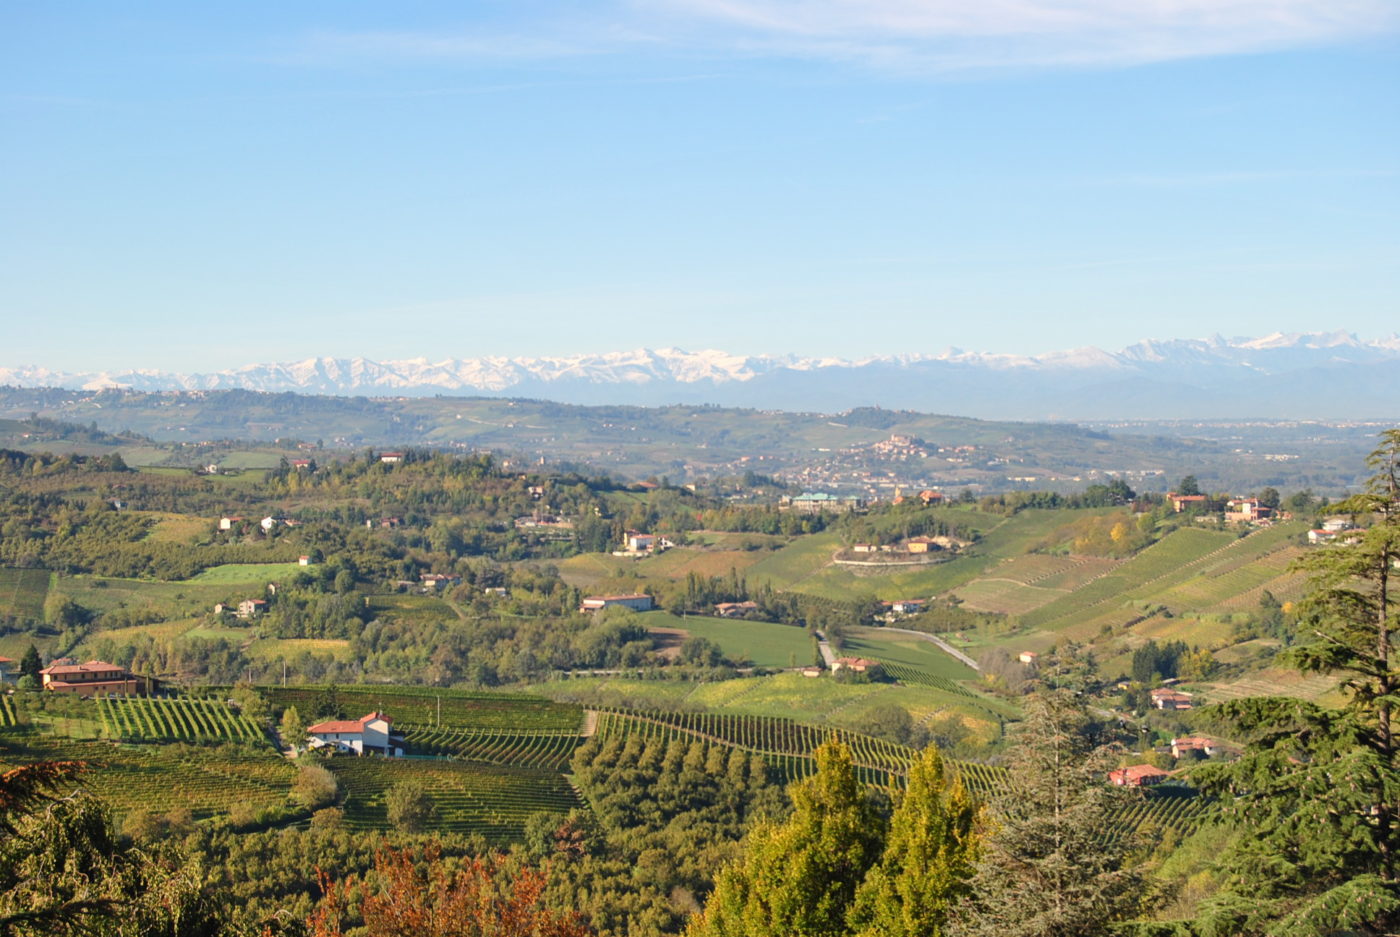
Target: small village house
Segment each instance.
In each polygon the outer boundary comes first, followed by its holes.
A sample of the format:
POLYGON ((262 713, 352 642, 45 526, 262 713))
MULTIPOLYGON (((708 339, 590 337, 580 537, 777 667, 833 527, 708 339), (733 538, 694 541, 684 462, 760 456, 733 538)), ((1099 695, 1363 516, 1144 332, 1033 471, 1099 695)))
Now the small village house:
POLYGON ((248 620, 258 617, 265 612, 268 604, 266 600, 260 599, 246 599, 239 602, 237 613, 237 617, 241 619, 248 620))
POLYGON ((1019 654, 1017 659, 1021 664, 1028 665, 1035 665, 1038 661, 1039 653, 1032 651, 1024 651, 1019 654))
POLYGON ((926 605, 926 600, 920 599, 908 599, 904 600, 897 600, 891 603, 891 610, 897 614, 906 615, 912 615, 917 614, 923 611, 926 605))
POLYGON ((1111 783, 1118 786, 1139 787, 1160 783, 1170 777, 1170 773, 1151 765, 1145 764, 1140 764, 1119 769, 1109 772, 1108 778, 1111 783))
POLYGON ((855 673, 868 673, 880 667, 880 662, 858 657, 842 657, 834 660, 831 665, 832 672, 839 672, 843 670, 848 670, 855 673))
POLYGON ((1273 514, 1271 509, 1260 504, 1258 498, 1235 498, 1227 502, 1224 516, 1225 522, 1236 523, 1254 523, 1269 517, 1273 514))
POLYGON ((1172 756, 1179 759, 1185 752, 1197 751, 1208 757, 1214 754, 1218 749, 1217 743, 1212 739, 1201 737, 1185 737, 1183 738, 1173 738, 1170 743, 1172 756))
POLYGON ((579 611, 588 612, 595 612, 608 607, 623 607, 638 611, 650 611, 654 606, 654 600, 652 596, 647 594, 628 594, 624 595, 590 596, 583 599, 579 611))
POLYGON ((1187 693, 1167 688, 1160 688, 1150 691, 1150 698, 1153 706, 1160 710, 1188 710, 1192 708, 1192 695, 1187 693))
POLYGON ((355 720, 339 720, 322 722, 308 728, 308 748, 329 748, 358 755, 373 754, 403 757, 405 741, 392 733, 392 719, 383 713, 375 711, 355 720))
POLYGON ((731 618, 741 617, 750 612, 756 612, 758 608, 757 603, 750 601, 734 602, 719 603, 714 606, 715 613, 718 617, 731 618))
POLYGON ((630 530, 624 534, 624 545, 627 550, 633 552, 643 552, 651 550, 656 544, 656 535, 630 530))
POLYGON ((233 516, 225 516, 220 519, 218 526, 220 531, 226 531, 230 530, 237 524, 245 520, 243 517, 233 516))
POLYGON ((404 454, 401 452, 382 452, 379 457, 379 461, 384 464, 396 464, 404 461, 404 454))
POLYGON ((103 661, 93 660, 80 664, 70 658, 59 658, 40 671, 43 690, 70 693, 85 697, 114 694, 123 695, 137 695, 150 683, 149 679, 138 678, 126 669, 103 661))
POLYGON ((1209 506, 1209 499, 1204 495, 1183 495, 1175 493, 1169 493, 1167 497, 1176 513, 1180 513, 1190 510, 1207 510, 1209 506))

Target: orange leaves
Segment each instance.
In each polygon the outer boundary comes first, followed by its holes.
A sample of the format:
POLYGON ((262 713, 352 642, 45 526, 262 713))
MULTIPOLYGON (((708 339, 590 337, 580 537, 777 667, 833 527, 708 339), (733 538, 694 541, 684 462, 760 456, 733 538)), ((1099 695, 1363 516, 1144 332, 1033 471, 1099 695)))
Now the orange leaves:
POLYGON ((362 893, 359 909, 369 937, 587 937, 592 931, 580 922, 577 913, 544 908, 541 898, 546 882, 545 873, 532 867, 513 871, 503 856, 469 858, 456 867, 441 859, 439 847, 431 844, 419 850, 383 848, 377 855, 375 871, 362 882, 351 879, 337 884, 318 871, 324 898, 308 921, 310 937, 342 937, 342 928, 352 890, 362 893))

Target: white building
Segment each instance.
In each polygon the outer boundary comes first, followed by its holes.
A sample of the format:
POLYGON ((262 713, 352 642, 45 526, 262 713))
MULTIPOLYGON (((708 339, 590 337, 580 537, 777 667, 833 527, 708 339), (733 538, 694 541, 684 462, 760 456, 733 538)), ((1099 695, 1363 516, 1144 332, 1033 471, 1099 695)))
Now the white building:
POLYGON ((359 755, 370 753, 401 757, 404 753, 402 738, 392 735, 391 718, 380 712, 372 712, 356 720, 327 721, 308 727, 309 748, 329 747, 359 755))

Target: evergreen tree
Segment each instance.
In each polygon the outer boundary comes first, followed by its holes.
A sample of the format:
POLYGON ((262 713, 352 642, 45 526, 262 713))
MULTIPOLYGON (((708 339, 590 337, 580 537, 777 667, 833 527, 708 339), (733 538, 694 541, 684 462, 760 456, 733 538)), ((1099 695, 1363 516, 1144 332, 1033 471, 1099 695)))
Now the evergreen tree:
POLYGON ((1395 581, 1400 567, 1400 430, 1388 430, 1368 462, 1376 471, 1366 491, 1337 507, 1371 523, 1358 542, 1313 551, 1301 565, 1311 573, 1311 592, 1300 606, 1300 643, 1280 656, 1305 672, 1338 674, 1345 704, 1336 710, 1293 699, 1267 697, 1232 701, 1214 708, 1250 744, 1244 757, 1231 764, 1201 766, 1192 778, 1227 802, 1226 818, 1244 831, 1224 859, 1225 889, 1205 906, 1197 928, 1203 932, 1309 937, 1327 934, 1379 935, 1400 929, 1400 761, 1393 727, 1400 673, 1395 656, 1395 581))
MULTIPOLYGON (((1143 869, 1127 861, 1133 842, 1103 835, 1125 804, 1141 793, 1107 785, 1105 775, 1115 759, 1101 740, 1101 727, 1087 715, 1071 689, 1046 689, 1027 698, 1025 719, 1009 756, 1007 781, 993 803, 994 831, 987 837, 973 885, 974 899, 962 906, 950 931, 960 937, 1094 937, 1109 933, 1113 924, 1132 915, 1144 895, 1143 869)), ((1052 672, 1058 667, 1052 659, 1042 666, 1052 672)))
POLYGON ((42 661, 35 645, 31 643, 22 657, 19 670, 22 676, 32 676, 38 679, 42 666, 42 661))
POLYGON ((693 920, 687 937, 784 937, 847 934, 846 917, 859 883, 878 858, 883 835, 882 822, 855 774, 850 751, 834 739, 817 749, 817 774, 791 786, 793 813, 784 823, 760 823, 745 840, 743 858, 719 872, 713 892, 702 915, 693 920))
POLYGON ((861 937, 940 937, 955 906, 969 894, 982 834, 983 812, 958 780, 948 777, 941 754, 935 746, 929 746, 911 769, 907 786, 892 817, 884 853, 859 887, 850 917, 853 932, 861 937))

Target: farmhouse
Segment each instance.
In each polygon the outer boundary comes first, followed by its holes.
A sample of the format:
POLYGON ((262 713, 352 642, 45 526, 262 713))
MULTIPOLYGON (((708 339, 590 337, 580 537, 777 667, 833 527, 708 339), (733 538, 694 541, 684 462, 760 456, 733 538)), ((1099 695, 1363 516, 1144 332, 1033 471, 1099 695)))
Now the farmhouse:
POLYGON ((1224 521, 1232 523, 1253 523, 1264 519, 1272 515, 1272 509, 1262 505, 1257 498, 1237 498, 1228 500, 1224 514, 1224 521))
POLYGON ((917 614, 923 611, 926 605, 926 601, 922 599, 908 599, 904 600, 897 600, 891 603, 891 610, 896 613, 900 614, 909 615, 917 614))
POLYGON ((86 697, 111 694, 132 695, 139 693, 143 682, 122 667, 94 659, 80 665, 70 658, 61 658, 52 662, 50 666, 40 671, 43 689, 51 691, 72 693, 86 697))
POLYGON ((391 718, 380 712, 372 712, 356 720, 327 721, 308 727, 308 748, 330 748, 362 755, 369 753, 402 757, 404 753, 404 739, 391 733, 391 718))
POLYGON ((290 467, 300 471, 301 470, 309 470, 312 466, 312 461, 309 459, 292 459, 289 463, 290 467))
POLYGON ((405 455, 401 452, 382 452, 379 457, 380 462, 386 464, 396 464, 402 462, 405 455))
POLYGON ((864 501, 854 497, 843 497, 821 492, 816 493, 806 492, 794 497, 785 497, 780 501, 779 508, 805 514, 818 514, 825 511, 852 510, 864 506, 864 501))
POLYGON ((734 602, 719 603, 714 606, 715 614, 720 617, 729 618, 741 617, 748 612, 756 611, 758 607, 756 603, 752 601, 734 602))
POLYGON ((231 530, 237 524, 242 522, 245 518, 234 516, 225 516, 220 519, 218 526, 220 531, 226 531, 231 530))
POLYGON ((1191 694, 1169 689, 1163 688, 1151 690, 1150 696, 1153 706, 1160 710, 1188 710, 1192 708, 1192 698, 1191 694))
POLYGON ((624 534, 624 545, 627 550, 633 552, 643 552, 651 550, 656 544, 656 535, 630 530, 624 534))
POLYGON ((267 605, 267 601, 262 599, 247 599, 242 601, 238 604, 237 617, 247 620, 254 618, 262 614, 266 609, 267 605))
POLYGON ((1163 770, 1147 764, 1141 764, 1127 767, 1110 772, 1108 776, 1111 783, 1118 786, 1138 787, 1160 783, 1171 775, 1163 770))
POLYGON ((1018 660, 1021 664, 1028 665, 1035 665, 1038 660, 1038 653, 1033 651, 1023 651, 1018 656, 1018 660))
POLYGON ((1209 506, 1209 499, 1204 495, 1183 495, 1170 492, 1167 497, 1172 504, 1175 512, 1179 513, 1191 510, 1207 510, 1209 506))
POLYGON ((1201 737, 1186 737, 1184 738, 1172 738, 1171 743, 1171 753, 1174 758, 1181 758, 1183 753, 1190 751, 1198 751, 1207 756, 1213 755, 1218 749, 1217 743, 1212 739, 1201 737))
POLYGON ((922 490, 918 496, 924 505, 935 505, 940 504, 945 500, 943 494, 934 490, 922 490))
POLYGON ((880 667, 879 661, 862 658, 843 657, 835 659, 831 665, 831 671, 836 672, 843 670, 849 670, 855 673, 866 673, 880 667))
POLYGON ((654 606, 654 600, 652 596, 647 594, 630 594, 626 595, 590 596, 583 599, 579 611, 592 612, 609 607, 623 607, 638 611, 650 611, 654 606))
POLYGON ((437 573, 424 573, 420 575, 420 580, 422 584, 426 589, 435 590, 460 583, 460 577, 454 575, 437 573))
POLYGON ((927 553, 938 548, 936 541, 933 538, 925 536, 920 536, 907 539, 905 547, 907 552, 914 554, 918 554, 927 553))

